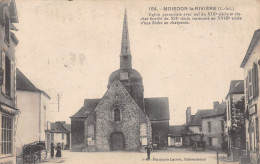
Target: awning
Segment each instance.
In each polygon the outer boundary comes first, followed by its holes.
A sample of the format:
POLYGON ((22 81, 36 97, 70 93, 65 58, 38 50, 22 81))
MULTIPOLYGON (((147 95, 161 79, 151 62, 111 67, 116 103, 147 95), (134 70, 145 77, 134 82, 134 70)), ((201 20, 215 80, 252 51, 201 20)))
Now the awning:
POLYGON ((0 110, 2 110, 7 113, 11 114, 15 114, 14 115, 21 113, 19 112, 21 111, 16 108, 12 107, 2 104, 0 105, 1 109, 0 110))

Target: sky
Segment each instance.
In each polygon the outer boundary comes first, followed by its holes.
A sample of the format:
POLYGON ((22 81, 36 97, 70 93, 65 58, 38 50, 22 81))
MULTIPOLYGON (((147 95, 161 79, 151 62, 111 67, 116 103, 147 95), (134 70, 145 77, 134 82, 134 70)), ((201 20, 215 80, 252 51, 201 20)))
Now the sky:
POLYGON ((69 118, 83 106, 84 99, 91 98, 101 98, 107 90, 108 79, 110 74, 119 68, 119 59, 123 24, 124 10, 127 9, 130 44, 133 64, 133 68, 139 71, 143 78, 145 97, 169 97, 170 125, 185 124, 185 109, 190 106, 194 115, 198 109, 212 109, 214 101, 223 101, 228 92, 230 81, 244 79, 242 70, 240 66, 255 30, 260 27, 259 2, 244 0, 232 0, 228 2, 212 0, 206 1, 143 1, 92 1, 76 0, 72 1, 62 0, 16 0, 19 22, 16 26, 19 30, 15 33, 19 40, 16 52, 17 67, 32 81, 35 86, 49 94, 51 98, 49 108, 50 112, 49 119, 53 121, 63 120, 70 122, 69 118), (152 6, 160 7, 165 6, 208 6, 230 6, 242 14, 242 21, 203 21, 193 22, 188 25, 158 25, 148 26, 140 24, 140 18, 149 14, 148 8, 152 6), (60 112, 58 112, 57 93, 61 93, 60 106, 60 112))

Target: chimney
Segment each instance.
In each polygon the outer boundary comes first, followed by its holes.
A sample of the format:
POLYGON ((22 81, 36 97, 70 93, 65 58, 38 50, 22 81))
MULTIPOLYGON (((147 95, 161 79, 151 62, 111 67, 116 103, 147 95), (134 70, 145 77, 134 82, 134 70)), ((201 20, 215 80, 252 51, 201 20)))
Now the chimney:
POLYGON ((186 125, 191 122, 191 107, 187 107, 186 114, 186 125))
POLYGON ((219 101, 215 101, 213 104, 213 109, 216 110, 217 110, 219 105, 219 101))

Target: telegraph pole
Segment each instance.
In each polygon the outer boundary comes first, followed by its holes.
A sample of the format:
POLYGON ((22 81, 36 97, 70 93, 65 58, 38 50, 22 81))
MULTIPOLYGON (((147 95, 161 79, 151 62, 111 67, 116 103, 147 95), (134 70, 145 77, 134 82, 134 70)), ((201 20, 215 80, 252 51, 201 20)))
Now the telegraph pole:
POLYGON ((57 96, 58 96, 58 113, 60 110, 60 100, 61 96, 59 92, 57 96))

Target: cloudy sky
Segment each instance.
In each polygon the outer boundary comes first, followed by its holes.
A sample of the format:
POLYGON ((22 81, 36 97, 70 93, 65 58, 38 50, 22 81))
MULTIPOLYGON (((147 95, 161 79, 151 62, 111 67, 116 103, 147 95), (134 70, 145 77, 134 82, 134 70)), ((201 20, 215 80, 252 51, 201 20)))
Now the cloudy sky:
POLYGON ((84 98, 101 98, 107 89, 108 78, 111 72, 119 68, 119 59, 124 11, 127 7, 131 51, 133 59, 133 67, 140 72, 143 78, 145 97, 168 97, 170 102, 170 110, 171 124, 181 124, 185 122, 185 111, 188 106, 192 106, 192 111, 194 115, 197 109, 211 109, 214 101, 220 101, 224 100, 229 88, 230 80, 243 79, 243 71, 240 66, 254 32, 259 26, 259 9, 254 1, 242 0, 232 0, 225 4, 221 1, 212 0, 208 1, 164 1, 159 2, 131 1, 90 1, 76 0, 72 1, 62 0, 16 0, 19 19, 20 22, 16 25, 19 30, 16 34, 20 42, 16 49, 17 67, 39 88, 47 92, 52 98, 50 102, 51 120, 63 120, 70 121, 69 117, 75 113, 83 104, 84 98), (230 6, 242 14, 242 21, 208 21, 192 22, 188 25, 161 25, 147 26, 139 24, 141 17, 149 15, 148 7, 154 6, 158 7, 169 6, 206 6, 206 5, 223 7, 230 6), (61 108, 58 114, 57 109, 57 93, 62 95, 60 103, 61 108))

